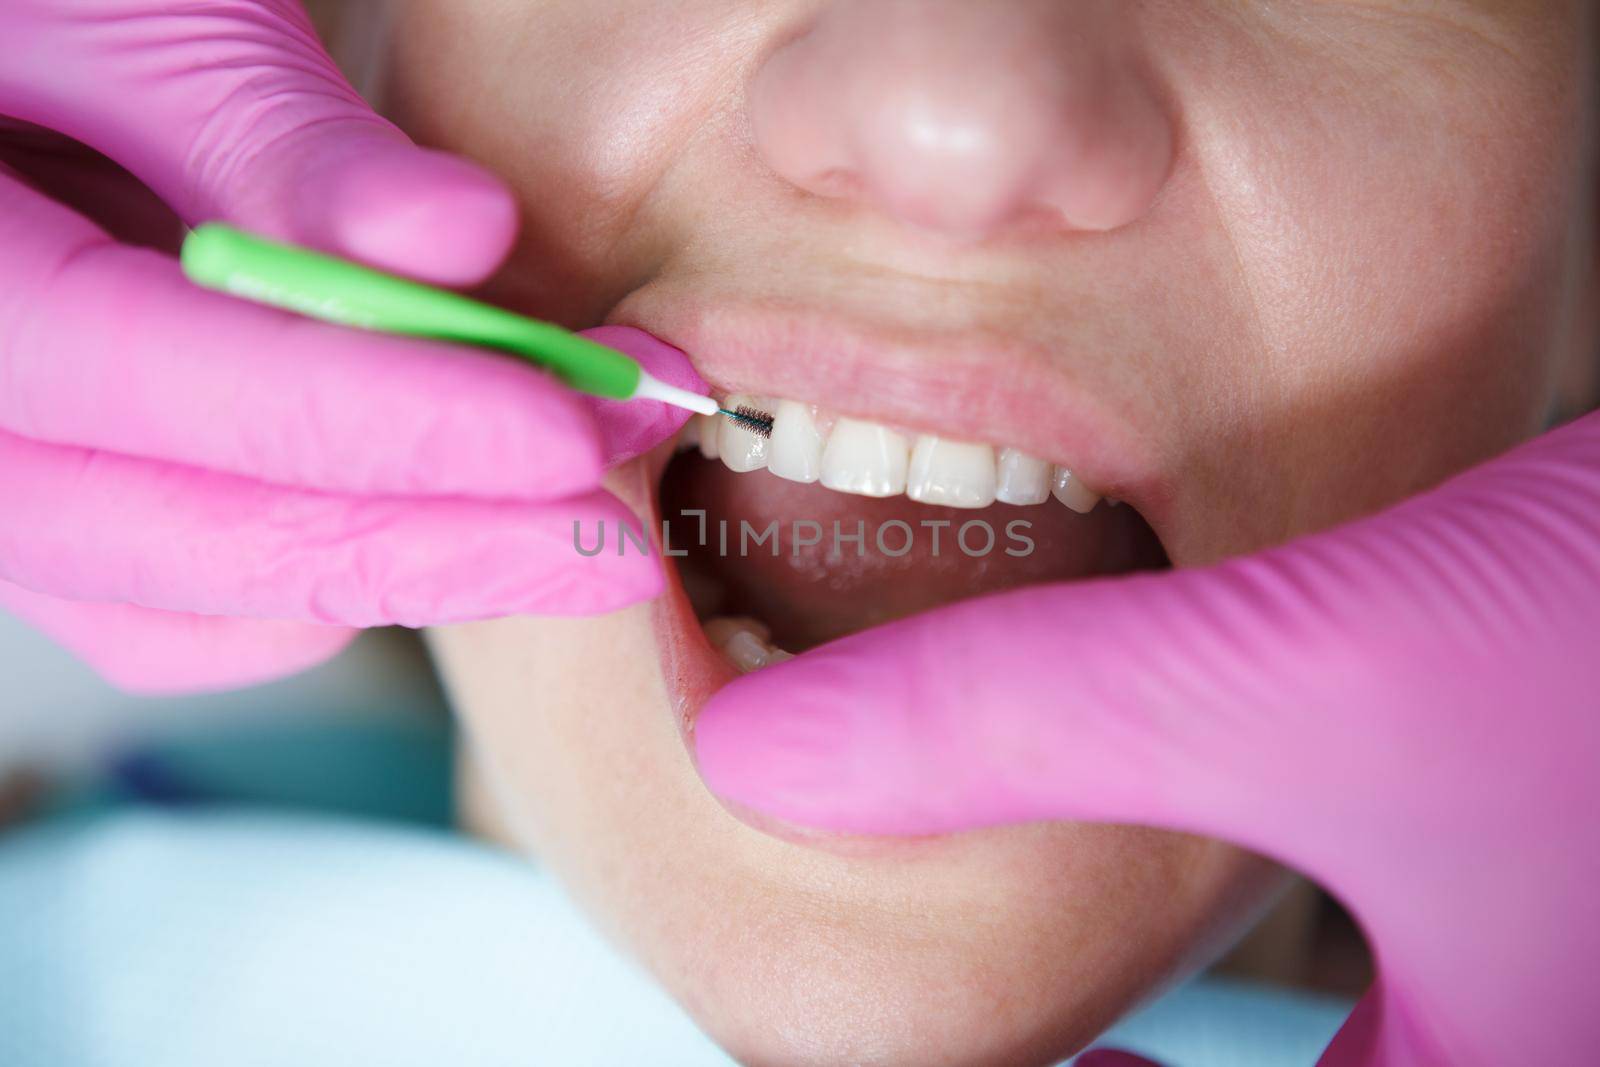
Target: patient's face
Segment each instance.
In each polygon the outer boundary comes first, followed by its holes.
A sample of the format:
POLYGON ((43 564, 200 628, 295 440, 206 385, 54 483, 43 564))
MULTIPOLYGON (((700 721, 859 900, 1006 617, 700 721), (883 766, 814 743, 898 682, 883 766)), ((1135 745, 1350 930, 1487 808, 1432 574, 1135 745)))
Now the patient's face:
MULTIPOLYGON (((735 1053, 756 1062, 1029 1062, 1068 1053, 1143 996, 1214 954, 1263 904, 1277 877, 1267 864, 1221 843, 1138 828, 1051 824, 907 842, 774 839, 727 815, 696 779, 686 743, 699 705, 740 668, 939 603, 1006 586, 1216 560, 1378 508, 1537 432, 1592 347, 1591 11, 1577 1, 773 0, 410 0, 396 19, 390 91, 396 116, 421 140, 467 152, 513 180, 525 199, 525 237, 496 297, 572 326, 637 324, 686 350, 720 395, 749 394, 781 418, 768 446, 726 428, 701 452, 662 452, 616 471, 613 487, 649 519, 706 510, 714 547, 669 562, 673 590, 659 602, 591 620, 507 620, 439 631, 434 638, 504 832, 539 854, 601 923, 735 1053), (867 556, 784 540, 780 554, 718 555, 714 523, 868 522, 867 556), (1000 548, 976 557, 950 549, 953 530, 976 519, 1000 532, 1000 548), (917 547, 904 557, 878 551, 870 531, 894 519, 909 525, 917 547), (1009 522, 1025 520, 1036 551, 1022 560, 1002 553, 1009 522), (945 522, 945 552, 928 551, 929 522, 945 522)), ((1073 649, 1061 649, 1060 701, 1073 700, 1073 649)))

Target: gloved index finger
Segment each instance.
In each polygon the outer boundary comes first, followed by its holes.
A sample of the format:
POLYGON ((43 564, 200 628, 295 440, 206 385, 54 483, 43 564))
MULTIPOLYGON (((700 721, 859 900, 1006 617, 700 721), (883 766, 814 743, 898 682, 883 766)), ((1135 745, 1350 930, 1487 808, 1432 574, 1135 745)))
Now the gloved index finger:
POLYGON ((655 596, 662 574, 655 558, 645 553, 600 552, 585 556, 576 550, 576 529, 638 527, 629 508, 603 490, 540 502, 355 496, 280 487, 216 473, 0 435, 0 579, 50 596, 212 616, 297 620, 355 627, 391 625, 426 626, 519 614, 601 614, 655 596))

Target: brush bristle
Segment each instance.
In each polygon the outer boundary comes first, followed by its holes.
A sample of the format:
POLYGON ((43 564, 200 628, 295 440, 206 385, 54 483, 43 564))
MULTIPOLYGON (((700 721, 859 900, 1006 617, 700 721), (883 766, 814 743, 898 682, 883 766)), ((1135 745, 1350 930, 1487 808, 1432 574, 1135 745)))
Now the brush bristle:
POLYGON ((774 417, 768 413, 747 405, 740 405, 733 412, 722 408, 722 413, 744 428, 764 438, 769 438, 773 430, 774 417))

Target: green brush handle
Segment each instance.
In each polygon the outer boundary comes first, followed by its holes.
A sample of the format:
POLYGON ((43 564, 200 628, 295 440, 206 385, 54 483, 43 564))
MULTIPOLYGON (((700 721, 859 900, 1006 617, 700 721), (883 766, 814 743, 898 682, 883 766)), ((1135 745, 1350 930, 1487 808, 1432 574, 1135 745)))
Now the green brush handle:
POLYGON ((382 332, 420 336, 502 350, 549 369, 571 387, 602 398, 633 398, 641 382, 641 367, 628 356, 552 324, 534 320, 449 291, 402 279, 335 257, 264 239, 219 223, 205 223, 189 234, 182 247, 181 264, 188 278, 200 286, 338 324, 382 332))

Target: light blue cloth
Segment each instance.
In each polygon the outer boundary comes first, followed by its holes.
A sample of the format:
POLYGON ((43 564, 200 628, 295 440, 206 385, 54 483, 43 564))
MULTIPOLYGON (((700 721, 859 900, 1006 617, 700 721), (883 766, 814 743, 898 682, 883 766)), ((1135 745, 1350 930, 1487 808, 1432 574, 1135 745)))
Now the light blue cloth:
POLYGON ((218 811, 165 812, 125 810, 30 831, 0 846, 0 1060, 7 1067, 303 1067, 373 1064, 388 1067, 527 1067, 531 1064, 728 1064, 667 996, 600 942, 548 879, 511 859, 439 832, 312 816, 218 811))
MULTIPOLYGON (((388 1067, 569 1067, 700 1067, 730 1062, 650 980, 601 941, 547 877, 523 863, 442 831, 363 820, 222 807, 170 811, 131 807, 61 819, 0 839, 0 1064, 15 1067, 266 1067, 372 1064, 388 1067)), ((1301 1067, 1312 1062, 1344 1016, 1346 1004, 1204 981, 1177 991, 1112 1031, 1105 1042, 1160 1056, 1175 1067, 1301 1067)))

